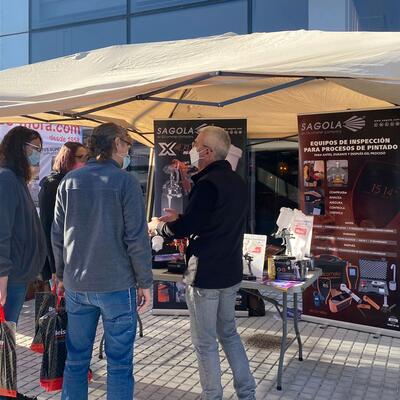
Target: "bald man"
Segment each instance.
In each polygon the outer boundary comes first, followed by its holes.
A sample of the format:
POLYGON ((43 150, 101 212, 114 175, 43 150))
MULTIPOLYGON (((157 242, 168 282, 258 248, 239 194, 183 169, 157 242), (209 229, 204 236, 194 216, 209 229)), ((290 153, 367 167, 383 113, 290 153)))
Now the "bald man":
POLYGON ((187 267, 184 279, 187 284, 186 299, 190 315, 192 341, 196 350, 202 391, 202 399, 211 400, 223 400, 218 342, 222 345, 233 373, 235 389, 239 400, 255 400, 255 382, 250 371, 248 359, 243 345, 236 328, 235 317, 235 307, 236 297, 243 274, 242 247, 248 207, 247 188, 243 180, 234 172, 226 159, 231 143, 228 133, 220 127, 208 126, 200 130, 190 153, 191 164, 198 168, 198 173, 193 176, 194 185, 190 194, 188 206, 182 215, 178 215, 174 210, 168 209, 167 215, 158 219, 154 217, 149 224, 149 232, 168 238, 190 237, 186 254, 187 267))

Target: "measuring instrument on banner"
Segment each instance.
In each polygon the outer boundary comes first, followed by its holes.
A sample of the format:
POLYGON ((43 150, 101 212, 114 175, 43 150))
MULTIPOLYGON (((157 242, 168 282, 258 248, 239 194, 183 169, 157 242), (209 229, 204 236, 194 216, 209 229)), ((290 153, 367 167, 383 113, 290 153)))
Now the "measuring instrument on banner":
POLYGON ((350 263, 346 265, 347 288, 348 287, 351 291, 357 290, 359 282, 359 267, 351 264, 350 263))

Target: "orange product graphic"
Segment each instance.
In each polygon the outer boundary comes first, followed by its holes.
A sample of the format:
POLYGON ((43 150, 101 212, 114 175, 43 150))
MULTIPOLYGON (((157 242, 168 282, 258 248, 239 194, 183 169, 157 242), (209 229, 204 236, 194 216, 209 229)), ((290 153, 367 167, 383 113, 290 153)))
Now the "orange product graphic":
POLYGON ((161 303, 166 303, 170 301, 169 294, 169 290, 168 285, 160 283, 159 283, 157 288, 158 300, 161 303))

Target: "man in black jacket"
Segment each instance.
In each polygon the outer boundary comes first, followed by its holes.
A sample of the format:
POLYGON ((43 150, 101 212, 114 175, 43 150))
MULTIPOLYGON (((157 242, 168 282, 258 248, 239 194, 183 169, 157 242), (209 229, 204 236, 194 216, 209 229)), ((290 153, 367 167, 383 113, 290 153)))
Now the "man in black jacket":
POLYGON ((250 371, 248 359, 235 325, 235 301, 243 273, 242 250, 248 205, 246 184, 232 169, 226 158, 231 144, 229 135, 223 128, 208 126, 200 130, 190 153, 191 164, 198 167, 199 171, 193 178, 195 184, 190 194, 188 205, 183 215, 179 215, 173 210, 167 209, 167 215, 160 218, 153 218, 149 225, 149 232, 169 238, 190 237, 189 244, 186 253, 187 269, 185 273, 185 281, 187 285, 186 299, 191 319, 191 328, 192 340, 196 350, 204 399, 211 400, 222 399, 221 373, 217 337, 223 348, 232 370, 234 378, 234 386, 239 399, 255 400, 255 383, 250 371))

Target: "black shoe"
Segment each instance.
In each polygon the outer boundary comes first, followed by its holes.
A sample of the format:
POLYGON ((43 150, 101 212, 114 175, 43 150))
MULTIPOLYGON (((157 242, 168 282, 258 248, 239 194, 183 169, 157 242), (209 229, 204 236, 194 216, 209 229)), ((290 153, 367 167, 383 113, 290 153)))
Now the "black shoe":
POLYGON ((37 400, 37 399, 36 395, 35 397, 26 396, 20 393, 17 393, 17 395, 16 400, 37 400))

